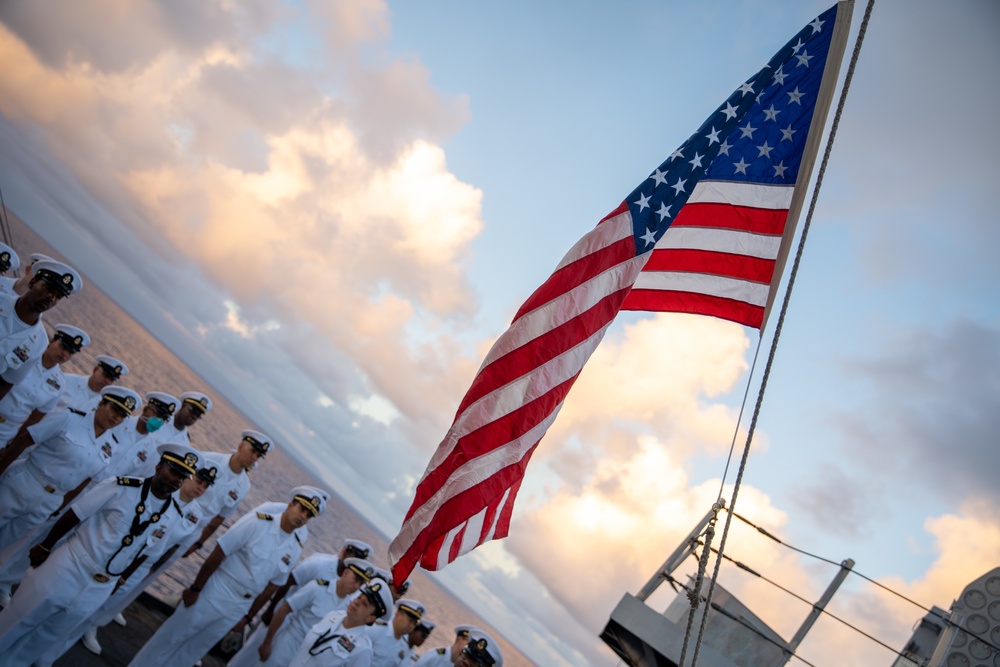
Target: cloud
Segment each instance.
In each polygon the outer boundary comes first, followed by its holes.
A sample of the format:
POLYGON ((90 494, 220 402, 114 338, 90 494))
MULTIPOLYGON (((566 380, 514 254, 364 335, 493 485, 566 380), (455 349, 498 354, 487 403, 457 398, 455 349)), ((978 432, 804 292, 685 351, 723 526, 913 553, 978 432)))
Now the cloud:
MULTIPOLYGON (((65 15, 33 9, 31 3, 8 9, 0 36, 0 51, 13 74, 0 81, 0 110, 9 120, 42 131, 44 147, 117 217, 176 263, 195 262, 240 315, 228 323, 234 330, 268 332, 274 323, 288 329, 273 339, 301 358, 301 341, 343 352, 334 372, 356 374, 362 383, 323 380, 333 401, 346 406, 351 398, 380 395, 416 423, 437 422, 445 404, 456 399, 433 389, 453 371, 448 366, 426 373, 452 355, 452 326, 474 313, 475 299, 462 272, 471 241, 481 232, 481 192, 452 175, 437 141, 455 131, 467 118, 465 100, 444 98, 430 86, 427 69, 413 57, 399 57, 386 50, 388 10, 383 2, 306 4, 304 10, 200 4, 165 9, 153 2, 109 6, 105 22, 70 8, 65 15), (298 39, 309 45, 309 57, 278 56, 269 43, 298 39), (327 68, 333 49, 348 49, 352 44, 365 55, 327 68), (105 49, 105 29, 126 30, 129 38, 105 49), (199 28, 183 40, 173 33, 188 23, 199 28), (323 34, 337 35, 339 41, 323 42, 323 34)), ((98 235, 115 235, 107 219, 73 220, 98 235)), ((198 324, 211 329, 215 319, 198 324)))
POLYGON ((1000 429, 1000 382, 990 369, 1000 366, 1000 332, 995 327, 964 320, 935 329, 925 329, 897 337, 875 358, 858 358, 847 366, 851 382, 868 398, 859 407, 835 414, 834 419, 844 434, 845 447, 851 456, 881 478, 909 479, 924 494, 936 494, 942 499, 986 499, 998 507, 1000 494, 993 472, 1000 469, 1000 454, 995 445, 995 435, 1000 429), (945 465, 926 466, 926 461, 942 461, 942 452, 947 452, 945 465))

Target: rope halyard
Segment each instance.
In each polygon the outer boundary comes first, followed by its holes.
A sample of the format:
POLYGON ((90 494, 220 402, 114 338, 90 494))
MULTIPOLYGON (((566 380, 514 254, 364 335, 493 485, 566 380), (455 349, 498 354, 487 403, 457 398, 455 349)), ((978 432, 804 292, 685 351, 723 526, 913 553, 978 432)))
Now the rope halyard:
MULTIPOLYGON (((708 565, 709 556, 711 551, 710 546, 715 534, 715 525, 722 505, 718 501, 713 507, 714 515, 709 521, 708 525, 703 533, 705 537, 704 542, 705 547, 699 560, 698 570, 695 582, 691 589, 687 591, 690 607, 683 645, 678 666, 683 667, 688 647, 692 627, 701 599, 700 591, 704 581, 704 574, 708 565)), ((707 617, 708 605, 702 616, 702 627, 707 617)), ((698 648, 696 644, 695 651, 696 657, 698 648)))
MULTIPOLYGON (((711 606, 712 597, 719 572, 727 538, 758 418, 781 332, 817 201, 851 83, 874 4, 874 0, 869 0, 861 23, 828 139, 799 242, 775 330, 747 436, 729 507, 724 525, 714 569, 706 596, 706 611, 695 644, 691 667, 696 667, 699 649, 703 640, 707 611, 711 606)), ((684 649, 688 645, 691 623, 690 618, 684 640, 684 649)), ((704 566, 699 561, 699 585, 695 590, 700 592, 700 580, 704 566)), ((707 543, 701 559, 712 550, 707 543)), ((678 666, 684 666, 684 651, 678 666)))

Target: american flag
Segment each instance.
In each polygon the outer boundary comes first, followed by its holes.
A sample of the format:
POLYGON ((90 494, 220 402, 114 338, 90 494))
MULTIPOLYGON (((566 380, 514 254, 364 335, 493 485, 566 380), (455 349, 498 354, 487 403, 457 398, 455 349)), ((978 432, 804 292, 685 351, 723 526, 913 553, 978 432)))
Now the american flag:
POLYGON ((687 312, 711 315, 760 329, 794 229, 786 223, 791 208, 794 217, 801 205, 844 48, 853 2, 842 2, 814 19, 778 52, 764 68, 739 87, 684 144, 679 147, 614 210, 572 248, 550 276, 522 305, 508 330, 495 342, 459 407, 453 424, 429 463, 399 533, 388 549, 395 581, 404 581, 418 561, 425 569, 436 570, 488 540, 507 536, 514 501, 530 456, 557 415, 568 392, 617 313, 622 309, 687 312))

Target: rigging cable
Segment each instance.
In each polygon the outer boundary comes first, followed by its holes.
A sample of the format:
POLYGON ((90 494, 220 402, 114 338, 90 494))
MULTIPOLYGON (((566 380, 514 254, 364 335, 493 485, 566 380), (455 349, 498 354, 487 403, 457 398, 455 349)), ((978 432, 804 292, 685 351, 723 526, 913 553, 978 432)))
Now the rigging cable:
MULTIPOLYGON (((763 398, 775 355, 778 342, 788 307, 821 187, 839 125, 874 4, 874 0, 869 0, 860 27, 826 145, 800 238, 772 341, 745 444, 729 507, 734 508, 748 459, 750 447, 758 419, 763 398)), ((702 620, 694 650, 691 667, 696 667, 700 647, 703 637, 708 614, 703 614, 702 620)), ((717 557, 706 600, 710 605, 722 558, 717 557)), ((723 553, 732 517, 730 512, 725 521, 720 541, 719 552, 723 553)), ((679 664, 683 667, 682 660, 679 664)))
MULTIPOLYGON (((718 555, 719 557, 729 561, 741 569, 759 578, 791 596, 815 608, 815 604, 811 601, 786 588, 742 563, 724 554, 719 554, 717 549, 710 547, 710 550, 718 555)), ((825 608, 819 609, 820 613, 828 615, 828 616, 883 647, 898 656, 906 657, 894 648, 829 611, 825 608)))
MULTIPOLYGON (((934 616, 944 623, 964 632, 987 645, 995 652, 1000 652, 1000 648, 989 639, 974 632, 953 621, 949 618, 917 602, 852 568, 849 572, 900 598, 905 601, 934 616)), ((768 531, 735 512, 731 512, 735 517, 753 528, 758 532, 785 547, 791 550, 823 562, 840 567, 840 564, 830 559, 817 555, 796 547, 783 541, 768 531)))
POLYGON ((2 187, 0 187, 0 211, 2 211, 2 217, 0 217, 0 230, 2 230, 3 240, 6 244, 13 246, 7 211, 2 192, 2 187))

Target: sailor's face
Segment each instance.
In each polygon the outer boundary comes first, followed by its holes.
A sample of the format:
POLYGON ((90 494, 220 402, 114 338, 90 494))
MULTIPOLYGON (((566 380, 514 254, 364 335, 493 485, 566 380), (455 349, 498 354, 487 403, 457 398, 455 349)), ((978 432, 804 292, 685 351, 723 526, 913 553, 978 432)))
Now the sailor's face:
POLYGON ((401 635, 411 632, 416 626, 418 622, 416 618, 405 612, 397 612, 393 621, 395 628, 401 635))
POLYGON ((203 414, 202 411, 190 404, 185 402, 175 415, 174 420, 177 427, 182 429, 190 426, 200 419, 203 414))
POLYGON ((162 498, 179 490, 181 486, 188 478, 188 474, 178 470, 171 465, 166 463, 160 463, 157 467, 151 487, 151 489, 157 496, 162 498))
POLYGON ((189 500, 193 500, 202 496, 209 486, 208 482, 195 475, 194 475, 183 481, 181 491, 183 495, 188 497, 189 500))
POLYGON ((360 589, 364 582, 353 570, 346 569, 339 579, 337 588, 337 592, 340 597, 352 594, 360 589))
POLYGON ((59 339, 54 339, 47 347, 44 355, 51 363, 58 364, 66 363, 73 356, 74 351, 67 347, 63 341, 59 339))
POLYGON ((237 452, 237 459, 239 464, 247 471, 252 470, 256 464, 263 456, 250 442, 243 440, 238 447, 237 452))
POLYGON ((347 615, 353 619, 367 624, 374 620, 375 607, 371 600, 365 595, 359 595, 350 602, 347 608, 347 615))
POLYGON ((44 279, 34 278, 29 284, 29 289, 22 298, 26 300, 30 310, 39 314, 45 312, 55 306, 65 295, 61 290, 44 279))
POLYGON ((119 425, 129 416, 125 409, 104 399, 95 412, 95 425, 106 430, 114 428, 119 425))
POLYGON ((94 368, 88 381, 88 385, 91 390, 98 393, 103 389, 115 383, 116 379, 108 374, 100 364, 94 368))
POLYGON ((312 513, 297 501, 291 501, 283 514, 283 519, 287 520, 288 525, 294 530, 304 526, 312 517, 312 513))

